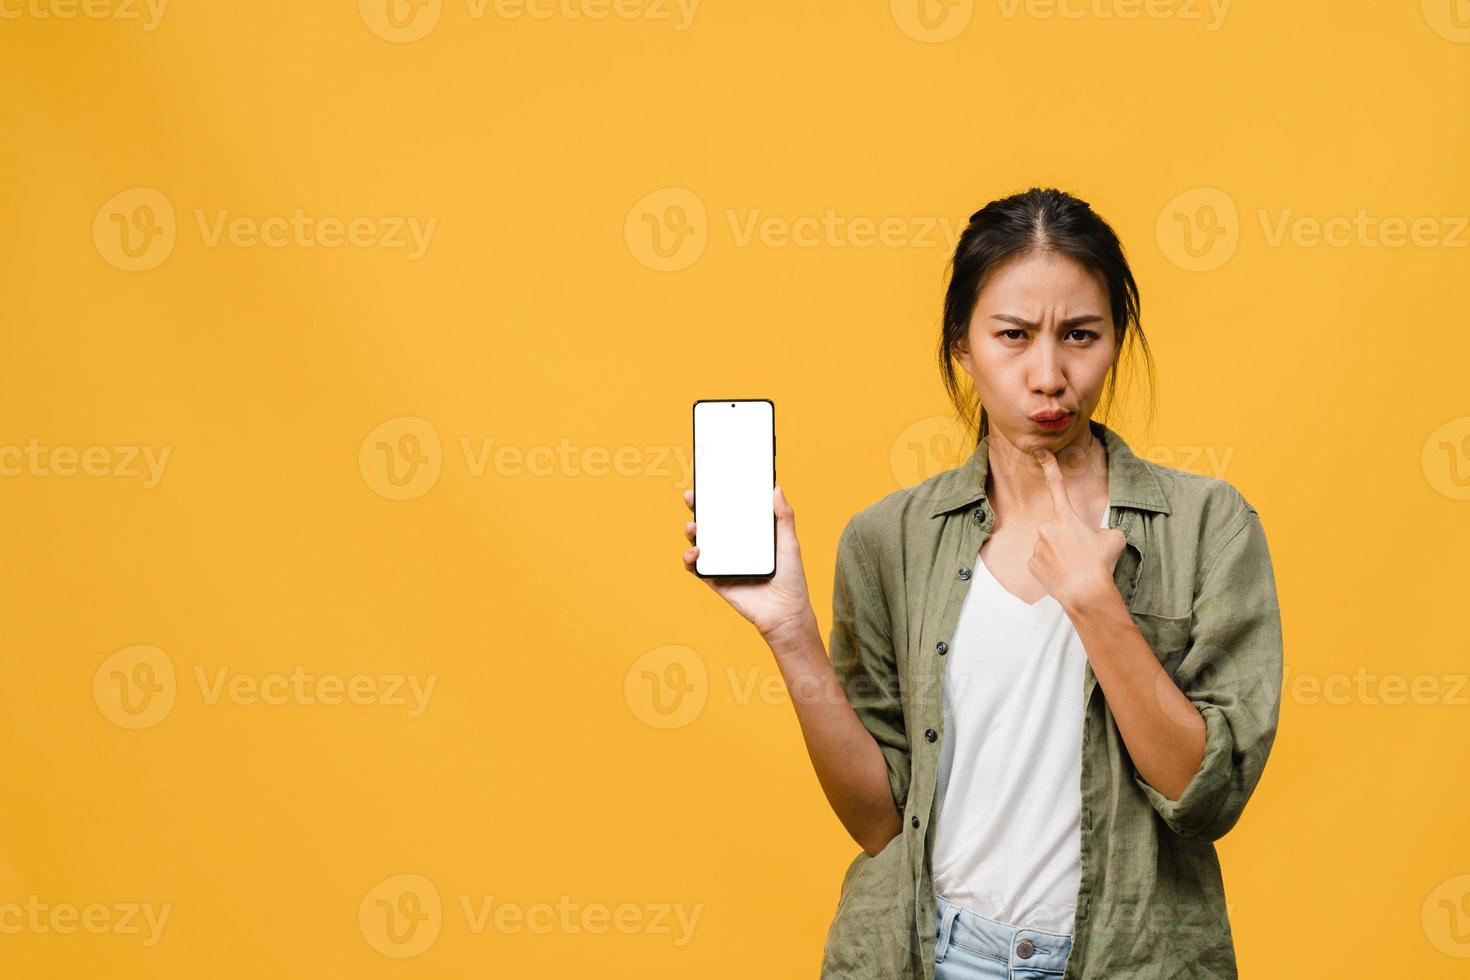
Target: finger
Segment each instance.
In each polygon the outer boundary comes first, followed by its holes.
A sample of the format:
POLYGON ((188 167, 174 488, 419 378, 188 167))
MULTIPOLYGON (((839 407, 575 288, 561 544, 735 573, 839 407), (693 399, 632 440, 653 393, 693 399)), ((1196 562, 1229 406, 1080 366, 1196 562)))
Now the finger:
POLYGON ((695 566, 698 553, 698 547, 694 546, 684 550, 683 555, 683 559, 686 570, 692 573, 695 571, 695 566))
POLYGON ((696 523, 691 521, 686 523, 685 528, 685 535, 688 540, 692 542, 695 540, 695 535, 696 523))
POLYGON ((773 488, 773 509, 778 519, 794 523, 794 510, 785 497, 783 488, 778 484, 773 488))
POLYGON ((1047 450, 1043 449, 1036 452, 1045 476, 1056 514, 1076 514, 1067 494, 1062 474, 1054 456, 1047 450))
POLYGON ((796 525, 795 511, 785 495, 784 487, 778 485, 775 489, 775 504, 777 519, 777 546, 784 553, 788 553, 794 557, 799 555, 800 549, 796 525))
POLYGON ((683 491, 683 499, 687 507, 693 512, 694 507, 693 501, 694 499, 694 495, 692 489, 683 491))

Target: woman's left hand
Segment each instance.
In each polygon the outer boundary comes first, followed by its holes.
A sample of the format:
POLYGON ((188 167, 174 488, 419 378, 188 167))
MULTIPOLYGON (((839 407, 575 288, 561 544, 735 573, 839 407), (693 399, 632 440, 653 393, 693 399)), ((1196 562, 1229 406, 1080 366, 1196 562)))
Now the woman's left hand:
POLYGON ((1050 488, 1053 507, 1051 516, 1039 526, 1036 544, 1027 568, 1045 589, 1063 605, 1082 602, 1116 588, 1113 579, 1113 571, 1125 545, 1126 536, 1120 529, 1092 527, 1077 514, 1066 491, 1062 474, 1053 453, 1043 449, 1035 451, 1050 488))

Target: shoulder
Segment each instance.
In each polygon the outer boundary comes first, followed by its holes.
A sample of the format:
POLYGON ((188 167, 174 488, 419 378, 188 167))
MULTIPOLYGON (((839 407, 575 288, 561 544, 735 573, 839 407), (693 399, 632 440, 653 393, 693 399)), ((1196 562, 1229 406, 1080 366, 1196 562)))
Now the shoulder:
POLYGON ((930 539, 937 541, 944 522, 937 510, 953 499, 953 495, 962 490, 964 466, 957 466, 934 475, 914 485, 891 491, 862 507, 848 519, 841 533, 841 544, 855 546, 878 563, 900 560, 905 548, 923 550, 930 539))
POLYGON ((1140 464, 1157 478, 1172 511, 1182 511, 1184 516, 1213 523, 1224 522, 1238 522, 1248 514, 1255 514, 1257 510, 1238 488, 1226 479, 1168 466, 1140 458, 1140 464))
POLYGON ((1160 534, 1176 541, 1189 540, 1198 565, 1205 566, 1229 543, 1246 533, 1264 539, 1259 511, 1239 488, 1225 478, 1197 473, 1145 460, 1139 461, 1157 479, 1169 507, 1168 514, 1157 515, 1160 534))

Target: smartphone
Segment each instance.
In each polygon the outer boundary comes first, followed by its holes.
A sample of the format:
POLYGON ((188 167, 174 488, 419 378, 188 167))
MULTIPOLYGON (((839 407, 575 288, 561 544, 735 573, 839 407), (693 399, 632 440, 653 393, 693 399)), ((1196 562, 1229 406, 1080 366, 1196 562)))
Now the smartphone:
POLYGON ((694 494, 695 543, 699 550, 694 569, 700 578, 772 578, 776 569, 776 520, 773 508, 776 445, 773 402, 768 399, 707 399, 693 402, 694 494))

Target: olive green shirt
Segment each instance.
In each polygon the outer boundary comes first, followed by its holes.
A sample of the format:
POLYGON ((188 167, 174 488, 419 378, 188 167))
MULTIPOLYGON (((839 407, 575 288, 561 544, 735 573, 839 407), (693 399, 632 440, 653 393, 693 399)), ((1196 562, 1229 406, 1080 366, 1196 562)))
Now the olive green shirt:
MULTIPOLYGON (((1081 874, 1070 956, 1062 980, 1145 980, 1186 977, 1234 978, 1238 975, 1215 842, 1235 825, 1261 776, 1276 731, 1282 675, 1282 632, 1272 566, 1259 514, 1229 482, 1144 461, 1113 431, 1095 420, 1088 422, 1106 449, 1109 502, 1108 524, 1127 536, 1113 576, 1121 597, 1166 672, 1200 712, 1207 730, 1203 764, 1179 797, 1171 801, 1137 773, 1089 661, 1084 671, 1081 751, 1081 874)), ((942 686, 946 656, 978 556, 996 520, 986 494, 988 435, 963 465, 886 496, 854 515, 840 535, 835 573, 830 658, 855 710, 883 754, 903 830, 875 856, 860 851, 845 873, 823 955, 821 975, 824 979, 934 978, 935 900, 931 873, 937 768, 944 737, 942 686)))

